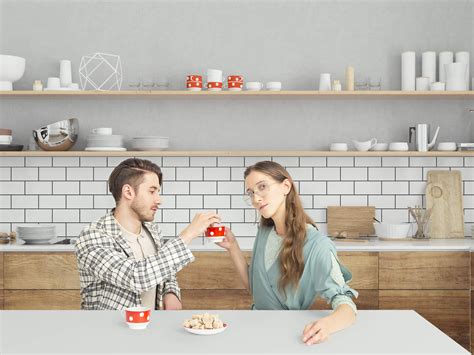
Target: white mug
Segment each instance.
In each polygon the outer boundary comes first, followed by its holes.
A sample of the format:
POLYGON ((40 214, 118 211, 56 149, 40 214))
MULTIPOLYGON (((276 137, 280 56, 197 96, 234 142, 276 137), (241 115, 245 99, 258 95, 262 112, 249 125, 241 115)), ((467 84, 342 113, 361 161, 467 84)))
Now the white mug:
POLYGON ((210 69, 208 69, 207 72, 207 82, 223 82, 224 75, 222 70, 210 69))
POLYGON ((244 85, 246 85, 246 89, 252 91, 258 91, 262 89, 263 88, 263 84, 260 82, 248 82, 244 85))
POLYGON ((47 80, 47 88, 51 90, 60 89, 60 79, 57 77, 49 77, 47 80))
POLYGON ((112 135, 112 128, 108 127, 102 127, 98 128, 94 128, 92 129, 92 133, 98 135, 112 135))

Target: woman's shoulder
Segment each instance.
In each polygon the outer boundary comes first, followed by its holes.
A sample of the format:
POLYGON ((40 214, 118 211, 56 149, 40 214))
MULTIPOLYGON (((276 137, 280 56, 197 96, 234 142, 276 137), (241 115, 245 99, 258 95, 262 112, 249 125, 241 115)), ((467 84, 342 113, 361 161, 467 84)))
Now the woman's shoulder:
POLYGON ((336 250, 334 242, 324 233, 320 231, 314 226, 308 224, 307 231, 307 238, 305 246, 309 253, 313 254, 316 253, 326 253, 330 251, 334 252, 336 250))

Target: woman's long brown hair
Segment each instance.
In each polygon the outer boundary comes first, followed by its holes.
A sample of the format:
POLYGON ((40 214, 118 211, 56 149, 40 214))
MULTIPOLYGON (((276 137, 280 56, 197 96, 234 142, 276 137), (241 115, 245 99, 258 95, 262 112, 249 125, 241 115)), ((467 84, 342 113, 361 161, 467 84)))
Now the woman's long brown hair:
MULTIPOLYGON (((261 161, 247 168, 244 173, 244 179, 252 172, 256 171, 267 175, 276 181, 282 183, 286 178, 291 184, 291 189, 286 198, 285 204, 286 208, 285 217, 285 228, 286 232, 279 255, 280 268, 281 276, 279 282, 279 289, 286 295, 285 289, 289 284, 295 289, 297 288, 304 269, 304 260, 303 249, 306 238, 306 225, 310 224, 316 227, 315 223, 305 212, 293 181, 286 169, 276 162, 268 161, 261 161)), ((274 221, 270 218, 265 218, 261 216, 260 224, 263 226, 274 226, 274 221)))

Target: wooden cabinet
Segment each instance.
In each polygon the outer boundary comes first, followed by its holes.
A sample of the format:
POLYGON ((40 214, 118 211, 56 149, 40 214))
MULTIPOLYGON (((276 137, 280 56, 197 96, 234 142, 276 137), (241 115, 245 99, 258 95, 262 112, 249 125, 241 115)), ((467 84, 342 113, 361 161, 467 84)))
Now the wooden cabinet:
MULTIPOLYGON (((178 282, 182 290, 183 309, 249 309, 251 305, 251 298, 249 292, 245 289, 241 280, 227 252, 194 252, 196 260, 180 271, 177 275, 178 282)), ((250 262, 250 252, 243 252, 248 262, 250 262)))
POLYGON ((469 252, 384 252, 379 254, 379 309, 413 309, 447 334, 464 347, 470 350, 470 306, 471 258, 469 252))
POLYGON ((80 309, 79 276, 77 269, 75 255, 69 252, 61 253, 24 253, 10 252, 3 255, 4 266, 3 271, 4 278, 3 307, 8 310, 20 309, 25 310, 70 309, 80 309))
POLYGON ((19 253, 14 252, 10 253, 5 253, 4 269, 5 289, 80 289, 79 276, 76 263, 76 256, 72 253, 19 253))
POLYGON ((470 252, 382 252, 379 257, 379 285, 380 289, 401 290, 409 289, 413 290, 424 289, 443 289, 448 290, 459 289, 469 289, 470 279, 470 252))

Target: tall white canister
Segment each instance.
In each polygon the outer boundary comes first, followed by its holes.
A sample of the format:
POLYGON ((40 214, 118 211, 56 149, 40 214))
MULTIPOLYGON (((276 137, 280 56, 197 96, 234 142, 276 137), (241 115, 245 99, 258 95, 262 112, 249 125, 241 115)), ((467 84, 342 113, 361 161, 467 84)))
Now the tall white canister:
POLYGON ((430 51, 426 52, 422 52, 422 77, 426 77, 430 78, 430 84, 437 81, 436 78, 436 52, 430 51))
POLYGON ((412 51, 402 52, 401 59, 401 87, 402 91, 415 91, 416 69, 416 53, 412 51))
POLYGON ((448 51, 444 51, 439 53, 439 79, 438 77, 439 82, 441 82, 445 83, 446 81, 445 64, 449 64, 454 62, 454 56, 453 52, 448 51))
POLYGON ((466 69, 465 80, 465 86, 464 90, 469 90, 470 67, 470 56, 469 52, 465 51, 459 51, 461 52, 456 52, 455 57, 455 62, 458 63, 465 63, 467 67, 466 69))

